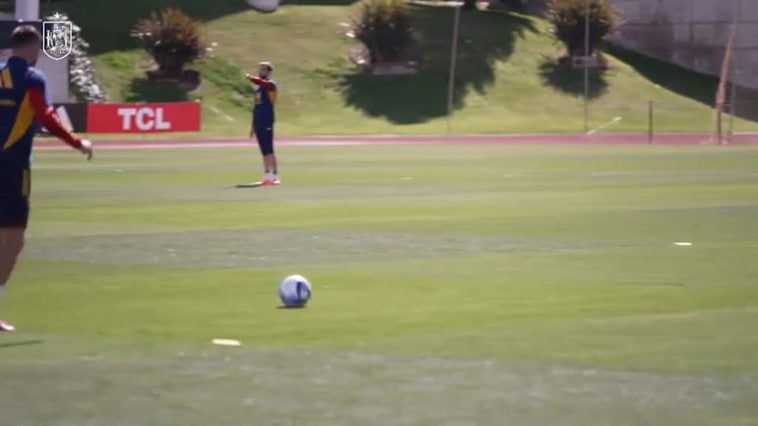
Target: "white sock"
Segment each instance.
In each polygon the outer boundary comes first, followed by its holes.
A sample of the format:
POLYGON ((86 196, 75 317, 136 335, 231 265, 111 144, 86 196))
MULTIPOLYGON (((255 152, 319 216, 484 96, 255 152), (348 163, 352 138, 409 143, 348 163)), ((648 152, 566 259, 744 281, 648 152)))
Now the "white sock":
MULTIPOLYGON (((0 296, 2 296, 6 289, 4 284, 0 284, 0 296)), ((2 297, 0 297, 0 302, 3 302, 2 301, 2 297)), ((2 319, 3 318, 0 318, 0 322, 2 319)), ((13 329, 12 327, 11 330, 13 329)), ((1 306, 1 303, 0 304, 1 306)))

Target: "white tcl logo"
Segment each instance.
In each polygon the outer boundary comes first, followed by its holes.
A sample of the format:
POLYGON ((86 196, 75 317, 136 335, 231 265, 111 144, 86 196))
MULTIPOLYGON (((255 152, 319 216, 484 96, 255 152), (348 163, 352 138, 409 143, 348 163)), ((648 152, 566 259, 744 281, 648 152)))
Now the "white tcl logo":
POLYGON ((118 115, 122 118, 122 129, 126 131, 131 130, 133 124, 139 131, 160 130, 171 130, 171 123, 164 120, 164 113, 163 108, 158 107, 154 108, 146 107, 136 108, 124 107, 117 110, 118 115))

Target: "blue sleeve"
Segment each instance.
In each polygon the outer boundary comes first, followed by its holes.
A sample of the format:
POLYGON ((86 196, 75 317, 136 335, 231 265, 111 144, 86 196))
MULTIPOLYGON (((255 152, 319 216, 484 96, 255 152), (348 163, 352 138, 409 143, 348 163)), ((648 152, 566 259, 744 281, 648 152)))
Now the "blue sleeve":
POLYGON ((46 99, 48 98, 46 90, 46 80, 44 74, 40 71, 34 68, 30 68, 27 72, 27 86, 29 89, 36 88, 42 91, 46 99))

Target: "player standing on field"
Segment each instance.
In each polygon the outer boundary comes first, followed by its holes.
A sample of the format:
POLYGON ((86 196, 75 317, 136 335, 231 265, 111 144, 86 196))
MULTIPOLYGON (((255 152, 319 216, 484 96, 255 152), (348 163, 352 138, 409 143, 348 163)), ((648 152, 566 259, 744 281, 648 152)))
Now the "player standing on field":
MULTIPOLYGON (((48 104, 46 98, 46 81, 43 73, 34 67, 41 51, 41 36, 33 26, 23 25, 14 30, 11 39, 12 55, 5 64, 0 64, 0 295, 1 297, 23 247, 29 212, 29 199, 31 187, 30 159, 33 141, 37 126, 34 119, 45 126, 48 131, 92 159, 92 144, 75 136, 62 126, 56 113, 48 104)), ((14 327, 0 320, 0 331, 14 331, 14 327)))
POLYGON ((260 62, 259 76, 246 75, 247 79, 257 86, 255 93, 255 104, 253 110, 253 120, 251 128, 250 137, 256 136, 263 159, 265 174, 261 184, 266 185, 278 185, 282 183, 279 177, 273 139, 274 135, 273 131, 275 118, 274 107, 277 96, 277 83, 269 78, 273 70, 273 65, 269 62, 260 62))

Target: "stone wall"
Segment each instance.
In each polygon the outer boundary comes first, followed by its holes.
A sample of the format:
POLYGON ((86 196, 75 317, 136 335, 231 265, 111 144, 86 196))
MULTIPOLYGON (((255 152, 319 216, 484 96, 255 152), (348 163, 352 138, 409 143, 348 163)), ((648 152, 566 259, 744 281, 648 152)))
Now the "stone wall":
MULTIPOLYGON (((741 0, 612 0, 623 13, 624 22, 619 33, 612 38, 617 43, 628 48, 668 61, 709 74, 719 75, 737 4, 741 0)), ((743 85, 758 88, 758 0, 742 0, 738 31, 733 51, 737 82, 743 85)))

